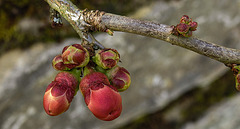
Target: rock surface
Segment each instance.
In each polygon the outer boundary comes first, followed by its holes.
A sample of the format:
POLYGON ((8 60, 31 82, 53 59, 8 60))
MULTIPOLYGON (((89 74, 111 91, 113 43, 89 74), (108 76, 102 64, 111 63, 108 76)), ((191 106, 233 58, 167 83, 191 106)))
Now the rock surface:
MULTIPOLYGON (((41 129, 84 129, 88 128, 95 129, 99 129, 116 128, 138 117, 147 113, 151 113, 162 108, 189 90, 199 86, 206 86, 214 80, 226 72, 227 68, 223 64, 185 49, 175 46, 159 40, 127 33, 115 32, 113 37, 101 33, 95 37, 105 46, 117 49, 121 55, 122 66, 126 67, 131 74, 132 79, 132 83, 129 89, 121 94, 123 98, 123 114, 117 119, 110 122, 101 121, 95 118, 87 108, 80 93, 76 95, 68 111, 60 116, 54 117, 49 116, 45 113, 42 105, 42 101, 45 89, 49 83, 53 80, 56 73, 51 66, 51 61, 55 55, 59 54, 64 46, 75 43, 80 43, 79 39, 68 39, 59 45, 46 45, 40 43, 25 51, 17 50, 7 53, 0 58, 0 116, 0 128, 5 129, 26 129, 30 128, 41 129)), ((155 2, 149 6, 142 8, 131 16, 138 18, 151 20, 169 25, 178 23, 179 19, 183 14, 187 14, 200 24, 197 30, 193 35, 201 39, 234 48, 240 48, 239 41, 239 36, 240 14, 238 16, 240 1, 236 0, 229 1, 227 0, 204 0, 200 1, 196 0, 183 0, 181 1, 173 1, 167 2, 163 1, 155 2)), ((236 103, 239 97, 237 94, 234 99, 219 104, 217 109, 212 108, 216 115, 214 120, 216 123, 211 128, 226 127, 216 122, 230 121, 230 119, 219 118, 216 111, 226 111, 226 114, 236 114, 230 111, 235 111, 239 110, 237 105, 233 110, 224 110, 224 108, 236 103)), ((195 123, 186 124, 186 129, 192 128, 196 126, 200 128, 210 128, 209 123, 206 119, 211 119, 211 115, 205 115, 203 118, 195 123)), ((236 118, 228 129, 236 129, 240 119, 236 118)))
POLYGON ((234 97, 230 99, 226 99, 226 100, 212 107, 203 115, 201 119, 195 122, 191 122, 186 124, 183 128, 184 129, 240 129, 239 122, 240 122, 239 115, 240 110, 239 105, 240 107, 239 98, 240 100, 240 96, 239 94, 234 97))

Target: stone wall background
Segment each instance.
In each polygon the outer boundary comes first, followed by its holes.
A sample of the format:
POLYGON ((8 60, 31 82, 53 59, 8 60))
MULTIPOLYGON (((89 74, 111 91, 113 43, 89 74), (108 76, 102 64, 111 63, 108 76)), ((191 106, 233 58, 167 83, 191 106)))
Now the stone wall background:
MULTIPOLYGON (((225 75, 228 70, 223 64, 185 49, 170 44, 159 40, 127 33, 115 32, 113 37, 103 33, 97 33, 96 38, 106 46, 117 49, 121 55, 122 65, 128 69, 131 74, 132 80, 131 86, 126 92, 121 93, 123 100, 123 111, 121 116, 117 119, 110 122, 106 122, 96 119, 86 107, 80 92, 75 97, 68 111, 60 116, 52 117, 47 115, 44 111, 42 104, 43 95, 48 84, 53 80, 56 73, 51 66, 51 61, 55 55, 61 52, 62 48, 67 45, 81 42, 76 38, 69 38, 57 43, 46 44, 40 40, 31 47, 27 49, 15 49, 7 52, 0 57, 0 125, 2 129, 26 129, 30 128, 41 129, 105 129, 118 128, 137 120, 148 114, 153 114, 158 111, 164 110, 166 107, 174 109, 168 112, 165 119, 180 121, 182 120, 177 107, 183 106, 181 102, 173 107, 170 104, 192 90, 208 89, 209 85, 217 79, 225 75)), ((129 16, 137 18, 150 20, 169 25, 177 24, 180 18, 183 14, 187 14, 199 23, 198 31, 194 32, 194 36, 204 40, 225 46, 235 48, 239 48, 240 22, 240 16, 238 13, 240 10, 240 0, 234 0, 230 1, 226 0, 183 0, 179 1, 155 1, 145 6, 130 14, 129 16)), ((233 91, 233 96, 229 98, 222 98, 220 102, 211 106, 199 117, 193 121, 188 121, 178 126, 173 126, 173 128, 177 128, 194 129, 199 128, 235 129, 239 127, 239 117, 240 104, 238 101, 239 93, 235 92, 234 84, 232 79, 229 83, 222 83, 233 91)), ((159 125, 153 126, 149 125, 144 128, 158 128, 163 126, 159 121, 159 125)), ((218 93, 218 87, 214 90, 218 93)), ((193 95, 188 96, 190 100, 193 95)), ((202 104, 198 106, 204 106, 204 102, 202 104)), ((220 88, 222 84, 218 84, 220 88)), ((207 97, 203 99, 211 99, 207 97)))

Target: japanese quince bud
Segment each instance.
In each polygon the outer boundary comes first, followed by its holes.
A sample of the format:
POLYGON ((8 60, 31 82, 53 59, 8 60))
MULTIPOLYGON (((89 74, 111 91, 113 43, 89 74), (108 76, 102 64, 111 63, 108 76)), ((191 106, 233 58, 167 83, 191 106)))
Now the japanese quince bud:
POLYGON ((66 111, 67 111, 74 96, 75 95, 78 83, 77 79, 71 74, 67 72, 60 72, 55 78, 55 80, 50 83, 47 88, 45 92, 43 100, 43 104, 45 112, 49 115, 54 116, 58 115, 66 111))
MULTIPOLYGON (((77 78, 78 75, 76 74, 80 74, 75 72, 76 71, 78 71, 74 69, 75 71, 74 70, 75 74, 77 75, 75 75, 69 72, 61 72, 56 75, 55 80, 56 81, 60 82, 61 84, 65 84, 69 87, 76 91, 78 91, 79 86, 78 88, 79 81, 77 81, 81 78, 77 78)), ((79 70, 78 72, 80 72, 79 70)))
POLYGON ((119 92, 120 90, 120 92, 125 90, 128 89, 129 85, 130 86, 131 81, 130 74, 126 69, 122 67, 117 66, 107 71, 106 74, 108 77, 112 85, 118 89, 119 92))
POLYGON ((189 25, 182 23, 181 23, 176 26, 177 30, 180 34, 185 34, 189 32, 189 25))
POLYGON ((72 44, 74 45, 64 47, 63 51, 62 52, 63 63, 69 68, 71 69, 77 67, 83 67, 87 65, 90 59, 89 53, 86 48, 85 49, 82 45, 78 44, 72 44))
POLYGON ((198 23, 196 22, 190 22, 189 24, 190 28, 189 28, 191 31, 195 31, 197 29, 198 23))
POLYGON ((236 88, 239 92, 240 90, 240 73, 238 73, 235 78, 236 82, 236 88))
POLYGON ((190 22, 190 18, 186 15, 183 15, 180 20, 180 23, 183 23, 188 24, 190 22))
POLYGON ((96 64, 104 69, 108 69, 112 68, 119 62, 120 56, 120 55, 117 50, 108 48, 108 49, 99 50, 96 54, 94 60, 94 61, 96 64))
POLYGON ((186 33, 181 34, 185 37, 191 37, 192 35, 192 31, 189 31, 186 33))
POLYGON ((111 86, 106 75, 100 72, 94 72, 89 74, 84 77, 83 78, 79 86, 84 97, 85 101, 86 104, 95 117, 102 120, 109 121, 113 120, 120 116, 122 109, 122 100, 120 95, 115 87, 111 86))
POLYGON ((57 55, 56 58, 55 56, 52 62, 52 65, 54 69, 62 71, 60 70, 70 70, 67 66, 66 68, 66 64, 65 66, 62 59, 62 56, 61 55, 57 55))

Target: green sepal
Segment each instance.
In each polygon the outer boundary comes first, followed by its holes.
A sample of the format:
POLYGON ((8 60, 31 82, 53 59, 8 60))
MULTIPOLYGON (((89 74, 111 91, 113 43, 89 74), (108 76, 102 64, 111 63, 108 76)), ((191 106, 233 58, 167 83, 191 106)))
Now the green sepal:
POLYGON ((100 72, 105 74, 106 72, 106 70, 101 67, 97 65, 95 68, 97 72, 100 72))
POLYGON ((81 75, 82 68, 76 68, 72 69, 69 71, 65 71, 71 73, 73 76, 74 74, 74 77, 78 80, 79 84, 81 80, 80 74, 81 75))
POLYGON ((238 91, 240 91, 240 82, 238 80, 240 76, 240 73, 239 73, 235 76, 235 80, 236 84, 235 82, 236 85, 235 86, 238 91))
POLYGON ((85 76, 91 73, 96 71, 97 70, 93 67, 85 66, 83 69, 83 76, 85 76))

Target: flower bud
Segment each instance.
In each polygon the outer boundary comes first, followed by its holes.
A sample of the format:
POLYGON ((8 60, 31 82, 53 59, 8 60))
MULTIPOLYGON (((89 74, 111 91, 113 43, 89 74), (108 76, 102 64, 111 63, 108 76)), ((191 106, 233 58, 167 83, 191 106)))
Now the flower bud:
POLYGON ((185 34, 189 32, 189 25, 182 23, 181 23, 176 26, 177 30, 180 34, 185 34))
POLYGON ((189 31, 186 33, 181 34, 185 37, 191 37, 192 35, 192 31, 189 31))
POLYGON ((108 49, 99 50, 96 54, 94 60, 94 61, 96 64, 104 69, 108 69, 112 68, 119 62, 120 56, 120 55, 117 50, 108 48, 108 49))
POLYGON ((189 30, 194 31, 195 31, 198 25, 198 23, 196 22, 190 22, 189 25, 190 26, 189 30))
POLYGON ((101 84, 111 85, 110 84, 110 83, 106 75, 100 72, 94 72, 90 73, 83 77, 80 83, 79 87, 84 97, 87 97, 85 96, 89 89, 90 88, 92 87, 96 89, 97 88, 101 88, 102 85, 101 84))
POLYGON ((180 23, 183 23, 188 24, 190 22, 190 18, 186 15, 183 15, 180 20, 180 23))
POLYGON ((107 71, 106 74, 108 77, 112 85, 117 88, 119 92, 125 91, 130 86, 131 82, 130 74, 126 69, 122 67, 117 66, 107 71))
POLYGON ((235 78, 236 84, 236 88, 239 92, 240 90, 240 73, 238 73, 235 78))
POLYGON ((89 109, 93 114, 97 118, 102 120, 109 121, 113 120, 120 116, 122 109, 122 100, 120 95, 115 87, 111 86, 105 74, 99 72, 95 72, 89 74, 84 77, 79 85, 85 100, 85 102, 89 109))
MULTIPOLYGON (((57 74, 55 78, 55 82, 56 81, 62 84, 66 83, 66 85, 76 91, 77 91, 79 87, 78 86, 79 81, 77 80, 81 78, 79 78, 75 77, 79 75, 76 75, 76 76, 72 73, 68 72, 61 72, 57 74)), ((75 71, 78 71, 74 69, 75 70, 73 70, 70 72, 75 72, 75 73, 75 74, 79 74, 80 73, 76 73, 75 71)))
POLYGON ((91 89, 90 92, 88 107, 91 112, 98 118, 102 120, 109 121, 113 120, 120 116, 122 109, 122 101, 121 97, 119 93, 108 86, 103 84, 102 83, 103 87, 97 90, 91 89))
POLYGON ((50 83, 47 88, 45 92, 43 100, 43 104, 45 112, 49 115, 54 116, 58 115, 66 111, 67 111, 74 96, 76 92, 76 89, 73 89, 77 87, 78 82, 74 76, 67 72, 61 72, 56 76, 55 80, 50 83))
POLYGON ((62 52, 63 63, 69 68, 71 69, 77 67, 75 68, 82 67, 83 67, 87 65, 90 59, 89 53, 86 48, 85 49, 82 45, 78 44, 74 44, 74 45, 64 47, 63 51, 62 52))
POLYGON ((52 62, 52 65, 54 69, 62 71, 63 70, 71 70, 69 68, 65 66, 63 62, 62 57, 61 55, 57 55, 56 58, 55 56, 52 62))

